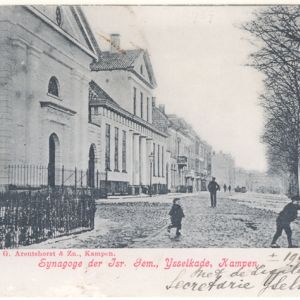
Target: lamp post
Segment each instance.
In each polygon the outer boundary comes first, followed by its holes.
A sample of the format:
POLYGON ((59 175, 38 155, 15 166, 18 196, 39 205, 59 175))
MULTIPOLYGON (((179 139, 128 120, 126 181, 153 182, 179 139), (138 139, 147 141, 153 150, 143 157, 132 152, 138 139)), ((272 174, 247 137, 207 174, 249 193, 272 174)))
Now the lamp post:
POLYGON ((149 180, 150 178, 149 192, 149 196, 152 197, 152 167, 154 156, 152 151, 149 156, 150 166, 150 175, 149 180))
POLYGON ((107 200, 108 196, 108 169, 106 166, 105 171, 105 197, 107 200))

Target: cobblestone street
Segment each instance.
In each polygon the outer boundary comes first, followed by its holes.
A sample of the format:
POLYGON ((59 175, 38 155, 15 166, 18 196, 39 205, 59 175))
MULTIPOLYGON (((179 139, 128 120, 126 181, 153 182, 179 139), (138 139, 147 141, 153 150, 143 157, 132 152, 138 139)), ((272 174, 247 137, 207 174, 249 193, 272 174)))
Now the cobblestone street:
MULTIPOLYGON (((182 195, 182 206, 186 217, 183 219, 182 236, 177 240, 173 238, 176 232, 167 233, 166 227, 169 223, 168 213, 171 206, 172 199, 171 195, 148 198, 136 198, 112 199, 97 201, 96 224, 95 230, 81 234, 61 238, 57 240, 50 240, 40 244, 32 245, 31 248, 143 248, 179 248, 184 247, 188 248, 225 247, 241 248, 256 247, 269 247, 271 239, 275 231, 276 212, 283 207, 289 200, 275 196, 263 196, 254 199, 258 195, 244 194, 235 194, 231 197, 227 194, 219 193, 217 208, 213 209, 210 205, 209 194, 204 192, 196 195, 182 195)), ((291 225, 294 231, 293 238, 297 245, 300 238, 300 225, 298 220, 291 225)), ((282 248, 287 246, 285 233, 278 241, 282 248)))

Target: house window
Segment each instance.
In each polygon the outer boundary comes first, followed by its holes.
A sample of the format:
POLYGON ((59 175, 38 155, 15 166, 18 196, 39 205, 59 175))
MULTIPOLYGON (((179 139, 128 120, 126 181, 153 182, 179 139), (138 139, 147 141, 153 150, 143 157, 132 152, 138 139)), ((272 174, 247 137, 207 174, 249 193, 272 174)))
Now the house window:
POLYGON ((59 97, 59 86, 58 81, 56 77, 52 76, 49 81, 48 86, 48 94, 58 97, 59 97))
POLYGON ((116 126, 115 129, 115 145, 114 162, 114 171, 119 171, 119 130, 116 126))
POLYGON ((136 92, 137 92, 135 87, 134 86, 133 100, 133 112, 135 116, 136 114, 136 92))
POLYGON ((63 25, 62 24, 62 14, 61 9, 58 5, 56 9, 56 21, 59 26, 63 25))
POLYGON ((162 145, 162 155, 161 153, 162 157, 162 177, 164 177, 164 148, 162 145))
POLYGON ((160 145, 157 145, 157 149, 158 147, 157 151, 157 155, 158 159, 157 158, 158 162, 158 168, 157 166, 158 172, 158 178, 160 175, 160 145))
POLYGON ((143 94, 141 91, 140 96, 140 104, 141 114, 141 118, 143 118, 143 94))
POLYGON ((180 141, 178 138, 177 143, 177 154, 179 157, 180 153, 180 141))
POLYGON ((147 97, 147 112, 146 110, 147 114, 147 120, 149 123, 149 97, 147 97))
POLYGON ((88 122, 91 123, 92 121, 92 109, 90 105, 88 107, 88 122))
POLYGON ((156 152, 155 149, 156 151, 155 147, 156 149, 155 145, 156 146, 154 142, 153 144, 153 176, 156 176, 156 168, 155 170, 156 162, 156 152))
POLYGON ((126 172, 126 131, 123 130, 122 143, 122 171, 125 172, 126 172))
POLYGON ((110 125, 108 124, 106 124, 106 141, 105 158, 105 162, 106 170, 110 170, 110 125))

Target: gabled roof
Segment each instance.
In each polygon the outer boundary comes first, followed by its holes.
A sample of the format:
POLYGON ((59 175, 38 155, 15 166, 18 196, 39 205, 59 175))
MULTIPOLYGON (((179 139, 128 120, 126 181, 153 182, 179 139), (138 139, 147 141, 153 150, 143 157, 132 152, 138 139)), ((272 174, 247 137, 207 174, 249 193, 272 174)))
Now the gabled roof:
POLYGON ((187 136, 200 139, 198 135, 190 124, 186 122, 183 118, 176 116, 178 115, 172 114, 167 115, 167 116, 169 120, 169 127, 171 127, 178 131, 179 131, 187 136))
POLYGON ((134 63, 135 61, 143 51, 142 49, 137 49, 133 50, 129 50, 117 52, 113 52, 113 53, 108 51, 102 52, 99 60, 97 63, 93 63, 91 67, 93 71, 111 70, 122 69, 129 69, 134 67, 134 63))
POLYGON ((91 93, 89 97, 90 105, 97 104, 97 102, 102 100, 106 100, 110 102, 114 105, 120 107, 120 105, 111 98, 98 84, 93 81, 92 81, 89 83, 91 91, 95 92, 94 93, 92 97, 91 93))
POLYGON ((99 47, 90 27, 86 18, 82 10, 79 6, 69 6, 65 5, 61 6, 49 5, 27 5, 26 7, 28 10, 50 26, 55 30, 67 38, 71 42, 79 47, 96 60, 101 54, 99 47), (61 23, 58 25, 57 18, 57 9, 59 9, 61 23))
MULTIPOLYGON (((100 54, 101 56, 101 51, 98 44, 96 39, 88 22, 85 15, 80 6, 73 6, 74 12, 76 16, 76 10, 81 19, 82 24, 83 22, 83 30, 84 30, 86 34, 85 35, 86 41, 89 42, 99 58, 100 54)), ((78 20, 79 21, 80 23, 80 20, 78 20)))
POLYGON ((120 70, 127 70, 132 72, 140 79, 146 83, 150 84, 152 88, 156 86, 156 82, 151 63, 149 55, 147 51, 142 49, 135 49, 131 50, 121 50, 117 52, 113 52, 107 51, 101 52, 101 54, 98 61, 91 64, 91 71, 99 71, 120 70), (150 81, 149 83, 138 73, 134 70, 135 64, 137 60, 142 54, 143 56, 150 81))

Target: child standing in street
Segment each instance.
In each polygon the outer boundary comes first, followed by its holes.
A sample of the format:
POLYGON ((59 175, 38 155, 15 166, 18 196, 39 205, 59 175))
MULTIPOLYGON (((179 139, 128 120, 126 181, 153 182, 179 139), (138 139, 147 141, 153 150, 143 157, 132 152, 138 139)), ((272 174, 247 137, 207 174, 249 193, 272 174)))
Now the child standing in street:
POLYGON ((181 222, 184 215, 182 207, 180 205, 180 198, 176 198, 173 200, 173 204, 169 214, 171 217, 171 225, 168 226, 167 231, 170 232, 171 228, 176 228, 176 237, 178 237, 182 234, 180 233, 181 227, 181 222))

